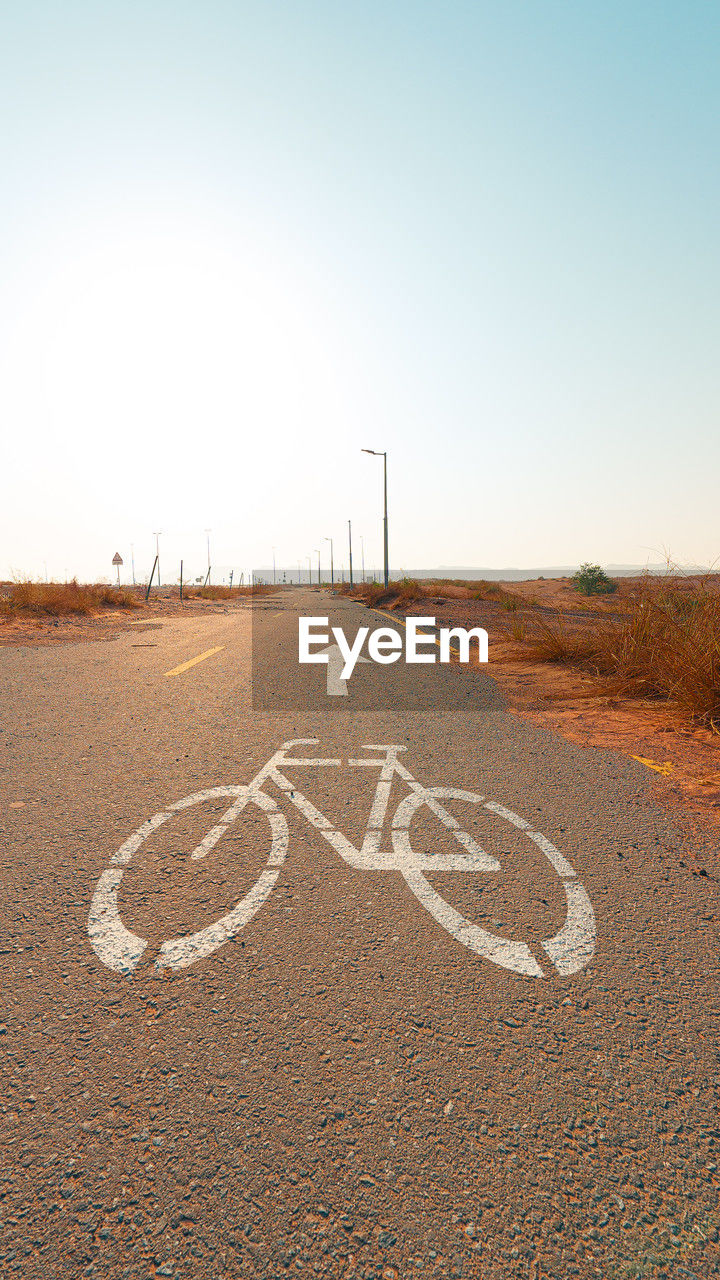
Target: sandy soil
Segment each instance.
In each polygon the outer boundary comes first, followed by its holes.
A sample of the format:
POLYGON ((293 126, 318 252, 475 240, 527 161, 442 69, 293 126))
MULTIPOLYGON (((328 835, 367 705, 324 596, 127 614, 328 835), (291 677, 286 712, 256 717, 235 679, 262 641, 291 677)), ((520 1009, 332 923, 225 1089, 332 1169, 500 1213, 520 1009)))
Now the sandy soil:
MULTIPOLYGON (((438 625, 486 626, 490 636, 489 671, 502 687, 516 714, 543 724, 586 747, 623 752, 656 773, 658 797, 666 804, 681 808, 689 820, 720 829, 720 735, 688 724, 671 704, 656 699, 607 696, 607 681, 559 664, 532 663, 523 645, 512 639, 513 626, 522 626, 524 606, 545 612, 571 630, 590 626, 598 617, 622 613, 623 600, 637 587, 640 579, 623 579, 616 594, 595 599, 578 595, 568 578, 497 584, 523 602, 515 614, 499 603, 472 599, 472 588, 452 587, 402 612, 421 615, 433 607, 438 625)), ((707 581, 712 589, 720 590, 720 574, 707 581)), ((688 591, 694 580, 688 579, 688 591)))
POLYGON ((178 593, 174 592, 153 594, 147 604, 135 609, 103 609, 90 616, 51 618, 29 618, 0 616, 0 647, 15 645, 42 646, 113 640, 119 632, 132 628, 140 630, 160 623, 163 618, 223 612, 248 607, 251 597, 242 597, 229 601, 214 601, 202 599, 179 600, 178 593))
POLYGON ((491 671, 506 693, 516 714, 542 723, 586 747, 621 751, 657 774, 657 790, 667 804, 681 804, 693 816, 720 829, 720 735, 686 725, 672 706, 657 700, 608 696, 601 694, 602 683, 566 667, 524 662, 521 646, 499 643, 490 646, 491 671))

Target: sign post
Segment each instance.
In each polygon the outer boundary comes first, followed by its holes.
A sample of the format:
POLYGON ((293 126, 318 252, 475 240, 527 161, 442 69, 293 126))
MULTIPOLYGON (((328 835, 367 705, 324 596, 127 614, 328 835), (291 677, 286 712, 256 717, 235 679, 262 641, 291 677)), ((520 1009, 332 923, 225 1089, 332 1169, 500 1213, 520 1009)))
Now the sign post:
POLYGON ((120 566, 124 563, 122 558, 118 552, 116 552, 113 558, 112 563, 117 569, 117 582, 118 588, 120 585, 120 566))

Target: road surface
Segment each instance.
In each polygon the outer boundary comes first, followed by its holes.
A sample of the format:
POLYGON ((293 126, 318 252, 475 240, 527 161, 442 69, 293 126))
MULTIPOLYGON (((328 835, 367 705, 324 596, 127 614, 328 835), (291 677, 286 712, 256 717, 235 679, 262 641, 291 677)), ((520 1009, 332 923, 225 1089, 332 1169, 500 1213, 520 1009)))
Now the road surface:
POLYGON ((113 642, 2 650, 2 1027, 2 1275, 29 1277, 383 1277, 706 1277, 718 1274, 718 881, 696 873, 702 853, 652 805, 651 775, 620 755, 583 750, 510 714, 489 672, 459 667, 358 666, 345 697, 327 697, 323 667, 297 668, 297 614, 327 614, 348 629, 388 621, 323 592, 295 589, 242 608, 124 630, 113 642), (567 949, 573 971, 561 973, 544 944, 563 932, 572 873, 591 904, 595 935, 589 940, 587 918, 567 949), (286 742, 318 740, 285 749, 285 792, 267 776, 261 801, 241 792, 286 742), (484 797, 435 797, 470 845, 422 801, 433 787, 484 797), (390 746, 415 785, 396 773, 377 791, 390 746), (495 960, 472 947, 482 936, 501 941, 495 960), (369 828, 376 853, 363 861, 358 855, 369 828), (527 951, 530 973, 506 963, 527 951), (427 907, 447 904, 445 921, 427 907))

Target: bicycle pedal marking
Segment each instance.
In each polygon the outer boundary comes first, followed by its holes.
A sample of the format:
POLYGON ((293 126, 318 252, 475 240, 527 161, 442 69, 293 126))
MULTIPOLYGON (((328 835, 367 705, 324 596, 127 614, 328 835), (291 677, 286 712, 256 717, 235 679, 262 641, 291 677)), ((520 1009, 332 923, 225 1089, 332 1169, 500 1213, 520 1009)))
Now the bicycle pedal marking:
POLYGON ((122 975, 132 975, 149 944, 124 926, 118 906, 118 893, 125 869, 150 836, 176 814, 211 800, 230 797, 232 804, 189 855, 189 862, 205 859, 249 803, 266 815, 272 836, 266 865, 254 885, 222 918, 194 933, 171 939, 161 944, 155 964, 157 970, 183 969, 213 954, 251 921, 270 895, 288 851, 289 827, 275 800, 262 788, 269 780, 349 865, 361 871, 399 871, 416 899, 459 944, 497 965, 522 976, 542 978, 547 975, 527 943, 497 936, 468 920, 442 897, 423 873, 445 872, 478 873, 501 870, 501 862, 482 848, 439 801, 453 799, 479 806, 522 832, 544 855, 563 885, 567 911, 561 930, 539 945, 561 977, 570 976, 585 967, 594 954, 596 938, 594 914, 588 897, 573 868, 558 849, 528 822, 497 802, 459 788, 422 786, 397 758, 407 748, 397 744, 366 744, 362 749, 385 753, 381 756, 347 760, 350 767, 376 767, 379 775, 362 845, 359 849, 316 808, 280 770, 288 766, 340 767, 341 759, 292 757, 286 753, 296 746, 317 746, 318 739, 286 741, 249 784, 209 788, 181 799, 142 824, 118 849, 100 876, 90 906, 88 929, 91 944, 101 963, 122 975), (465 851, 457 854, 417 854, 411 847, 410 832, 413 816, 427 806, 465 851), (384 852, 381 848, 392 784, 397 775, 411 791, 399 802, 390 824, 392 851, 384 852))

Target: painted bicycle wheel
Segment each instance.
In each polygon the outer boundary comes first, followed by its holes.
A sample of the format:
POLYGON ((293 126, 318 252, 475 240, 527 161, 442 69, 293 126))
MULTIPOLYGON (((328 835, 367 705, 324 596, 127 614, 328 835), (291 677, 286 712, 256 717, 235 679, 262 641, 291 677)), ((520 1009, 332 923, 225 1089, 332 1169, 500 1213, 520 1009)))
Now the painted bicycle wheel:
POLYGON ((125 870, 133 857, 154 832, 178 813, 200 804, 224 797, 234 798, 230 819, 221 824, 224 830, 249 803, 254 804, 266 815, 270 826, 271 844, 267 863, 253 886, 223 917, 194 933, 170 939, 161 945, 155 964, 158 969, 182 969, 210 955, 247 925, 266 900, 274 885, 287 852, 289 838, 287 822, 273 799, 261 791, 243 786, 227 786, 208 789, 182 799, 147 821, 130 836, 111 858, 110 866, 101 874, 92 899, 88 922, 88 929, 92 947, 103 964, 121 974, 128 975, 134 971, 149 943, 124 926, 118 907, 118 890, 125 870))
POLYGON ((392 824, 393 849, 398 856, 398 866, 412 892, 431 915, 462 945, 498 965, 524 976, 544 977, 545 973, 529 946, 522 941, 503 938, 471 922, 447 902, 430 883, 424 873, 430 860, 413 852, 410 841, 410 824, 415 813, 424 806, 429 807, 450 830, 455 838, 469 854, 444 862, 448 870, 479 871, 487 870, 490 863, 499 868, 499 863, 478 847, 473 855, 472 838, 462 830, 453 816, 437 803, 440 799, 455 799, 481 805, 492 814, 512 824, 539 848, 561 880, 566 900, 566 919, 560 930, 540 945, 562 977, 580 971, 594 955, 596 936, 594 913, 586 892, 570 863, 550 841, 519 816, 503 806, 474 793, 452 788, 424 788, 408 796, 398 806, 392 824))

